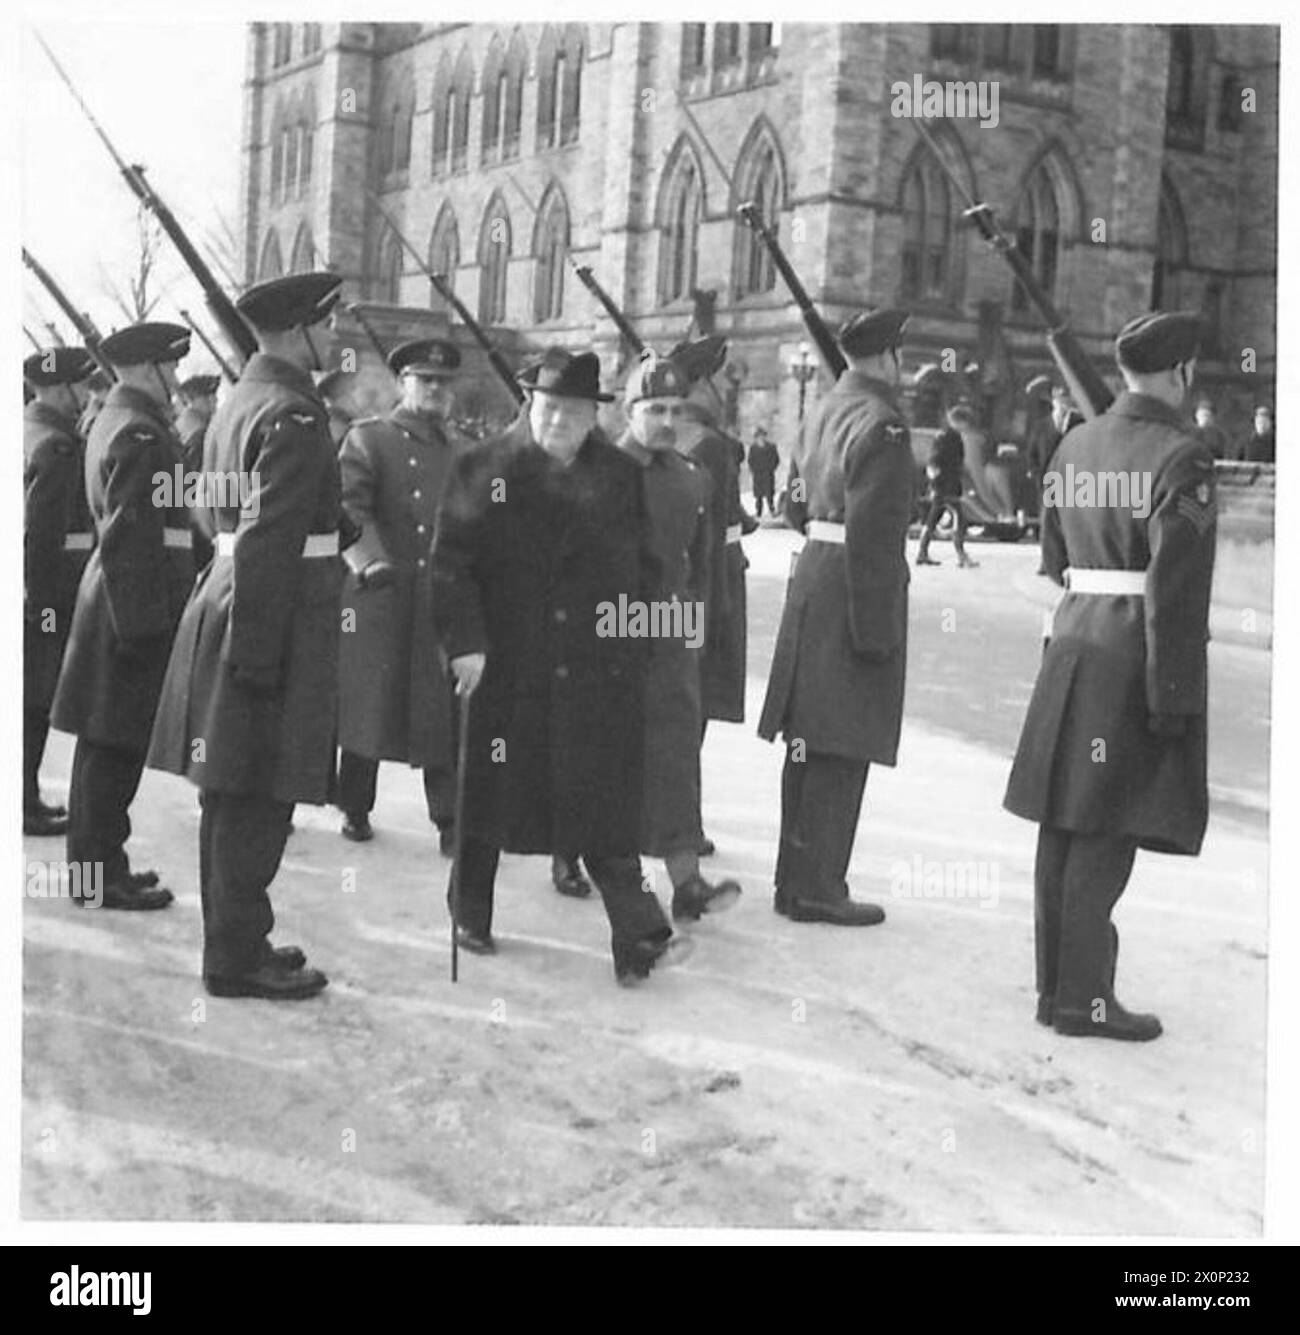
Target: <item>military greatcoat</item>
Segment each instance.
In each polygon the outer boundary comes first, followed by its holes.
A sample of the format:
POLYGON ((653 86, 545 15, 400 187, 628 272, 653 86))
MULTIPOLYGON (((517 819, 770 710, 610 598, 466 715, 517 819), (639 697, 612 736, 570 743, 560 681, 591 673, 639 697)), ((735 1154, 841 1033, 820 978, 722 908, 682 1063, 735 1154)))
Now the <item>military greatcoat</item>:
POLYGON ((795 507, 798 528, 815 519, 843 526, 840 544, 811 537, 798 556, 788 588, 758 733, 769 741, 782 731, 787 740, 802 739, 808 751, 893 766, 901 728, 906 660, 909 573, 905 549, 915 490, 915 466, 907 428, 887 385, 849 369, 809 413, 794 462, 805 496, 795 507))
POLYGON ((194 579, 189 516, 173 484, 182 452, 163 410, 151 397, 131 386, 115 384, 91 427, 85 458, 85 488, 98 539, 80 583, 66 652, 51 712, 52 726, 92 742, 138 753, 146 751, 173 635, 194 579))
POLYGON ((84 446, 72 421, 47 404, 32 401, 24 410, 24 706, 47 710, 53 697, 67 641, 80 578, 91 554, 95 532, 86 498, 84 471, 84 446))
POLYGON ((1147 850, 1197 854, 1207 822, 1206 717, 1208 614, 1215 551, 1216 502, 1213 455, 1174 409, 1146 395, 1124 392, 1105 413, 1067 433, 1044 480, 1047 498, 1055 475, 1059 496, 1075 501, 1084 495, 1082 478, 1127 475, 1129 504, 1057 504, 1043 509, 1043 559, 1049 575, 1061 584, 1068 569, 1143 572, 1141 594, 1067 592, 1057 609, 1004 798, 1007 809, 1024 818, 1071 832, 1129 835, 1147 850), (1180 736, 1157 736, 1148 725, 1155 715, 1179 716, 1185 723, 1180 736), (1131 484, 1135 475, 1147 479, 1150 489, 1141 505, 1131 484))
POLYGON ((317 804, 331 800, 334 772, 340 591, 343 575, 337 537, 341 511, 337 454, 323 405, 307 372, 270 354, 255 353, 213 417, 205 445, 205 472, 242 474, 244 502, 212 509, 208 518, 217 537, 216 556, 199 578, 184 614, 168 668, 149 755, 150 766, 182 775, 207 791, 317 804), (256 689, 235 676, 236 667, 274 676, 274 690, 256 689))
POLYGON ((439 656, 434 630, 429 562, 438 503, 454 454, 470 446, 446 431, 436 420, 398 408, 385 417, 362 419, 351 426, 339 454, 344 509, 363 532, 348 552, 342 602, 345 620, 340 649, 339 744, 343 750, 374 760, 405 761, 416 767, 454 768, 450 685, 439 656), (359 576, 372 561, 388 562, 395 568, 395 583, 378 589, 365 588, 359 576))

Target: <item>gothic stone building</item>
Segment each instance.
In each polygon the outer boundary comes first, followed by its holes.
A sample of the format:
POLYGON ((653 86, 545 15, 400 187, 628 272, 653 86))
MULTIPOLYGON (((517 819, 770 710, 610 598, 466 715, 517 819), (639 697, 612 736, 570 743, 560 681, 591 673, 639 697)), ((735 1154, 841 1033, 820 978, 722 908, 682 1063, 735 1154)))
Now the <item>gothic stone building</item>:
MULTIPOLYGON (((241 219, 247 281, 326 264, 346 277, 345 291, 387 340, 448 327, 467 350, 469 393, 494 417, 510 407, 473 345, 371 202, 370 192, 515 363, 550 342, 595 347, 612 379, 620 345, 614 325, 564 261, 587 265, 647 343, 664 350, 711 319, 732 343, 721 383, 739 431, 762 420, 788 441, 800 399, 797 370, 809 343, 790 293, 735 209, 752 200, 771 223, 816 304, 832 326, 865 304, 902 303, 914 310, 905 364, 976 355, 1013 389, 1048 365, 1040 322, 1000 259, 960 218, 964 194, 991 204, 1098 365, 1111 373, 1110 338, 1126 319, 1154 305, 1203 309, 1216 331, 1200 376, 1235 426, 1256 400, 1271 400, 1274 365, 1278 32, 1259 26, 596 23, 542 26, 341 23, 252 25, 248 40, 241 219), (895 84, 922 81, 997 81, 997 125, 956 117, 928 122, 958 182, 947 178, 910 119, 896 114, 895 84)), ((341 338, 363 344, 344 316, 341 338)))

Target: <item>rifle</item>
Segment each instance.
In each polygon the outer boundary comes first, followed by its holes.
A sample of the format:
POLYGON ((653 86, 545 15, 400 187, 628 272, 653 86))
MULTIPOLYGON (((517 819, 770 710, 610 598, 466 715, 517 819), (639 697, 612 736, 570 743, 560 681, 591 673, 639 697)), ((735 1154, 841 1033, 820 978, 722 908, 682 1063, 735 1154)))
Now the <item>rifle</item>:
POLYGON ((23 261, 50 295, 72 324, 88 352, 102 372, 112 381, 118 379, 111 366, 104 357, 101 350, 102 337, 91 319, 77 309, 48 271, 38 262, 25 245, 22 249, 23 261))
POLYGON ((238 375, 222 356, 217 348, 205 332, 191 316, 188 311, 182 308, 178 308, 181 317, 199 339, 217 363, 223 376, 232 384, 238 379, 238 375))
POLYGON ((524 405, 526 395, 504 357, 486 333, 455 294, 444 275, 435 273, 398 227, 392 217, 372 191, 366 189, 365 193, 379 214, 392 230, 399 243, 415 260, 420 270, 428 279, 434 289, 456 313, 483 350, 494 370, 518 405, 524 405))
POLYGON ((28 327, 24 323, 23 331, 28 340, 37 352, 42 352, 45 350, 42 345, 32 333, 28 327))
POLYGON ((346 311, 355 318, 383 363, 387 366, 387 359, 388 353, 373 326, 361 310, 358 303, 352 303, 344 307, 346 311))
MULTIPOLYGON (((566 247, 565 258, 582 284, 601 306, 614 324, 630 353, 639 358, 646 350, 646 345, 636 332, 621 309, 603 287, 595 276, 590 266, 579 265, 566 247)), ((508 178, 535 216, 539 213, 537 207, 515 178, 511 174, 508 178)))
MULTIPOLYGON (((785 255, 774 232, 761 217, 757 208, 751 201, 738 206, 737 215, 751 230, 766 249, 799 308, 805 327, 833 378, 838 379, 847 366, 842 352, 797 274, 785 255)), ((733 180, 688 104, 679 92, 678 101, 687 119, 723 178, 731 195, 735 193, 733 180)))
POLYGON ((41 35, 35 32, 37 40, 93 129, 107 149, 127 184, 143 205, 153 213, 203 290, 209 308, 243 362, 257 351, 256 339, 173 214, 145 178, 143 166, 126 163, 82 97, 68 74, 41 35))
POLYGON ((989 205, 974 200, 966 190, 959 176, 950 166, 922 121, 917 118, 914 123, 922 139, 966 205, 962 215, 976 226, 984 240, 1005 259, 1028 299, 1046 323, 1048 347, 1068 390, 1085 417, 1092 418, 1106 411, 1113 399, 1111 392, 1069 328, 1064 317, 1038 282, 1031 265, 1012 239, 1001 230, 989 205))

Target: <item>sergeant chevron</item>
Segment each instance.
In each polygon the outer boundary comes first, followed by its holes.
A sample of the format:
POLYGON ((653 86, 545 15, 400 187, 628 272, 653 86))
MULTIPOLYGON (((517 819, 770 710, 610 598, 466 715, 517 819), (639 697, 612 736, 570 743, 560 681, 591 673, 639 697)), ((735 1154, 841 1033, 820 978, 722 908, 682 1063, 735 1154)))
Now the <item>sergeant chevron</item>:
POLYGON ((260 511, 260 486, 257 472, 227 472, 204 470, 187 472, 179 462, 171 472, 159 471, 153 474, 154 489, 151 500, 154 507, 171 508, 239 509, 244 514, 255 517, 260 511))

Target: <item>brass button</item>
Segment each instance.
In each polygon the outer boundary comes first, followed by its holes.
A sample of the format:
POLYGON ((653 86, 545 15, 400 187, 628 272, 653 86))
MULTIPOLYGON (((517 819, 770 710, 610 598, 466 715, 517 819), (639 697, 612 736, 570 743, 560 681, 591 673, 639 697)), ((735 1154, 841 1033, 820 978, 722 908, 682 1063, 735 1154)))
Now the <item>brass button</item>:
POLYGON ((555 610, 554 614, 554 618, 557 623, 563 623, 567 621, 567 613, 565 609, 561 608, 555 610))
POLYGON ((412 497, 417 500, 421 498, 421 492, 418 488, 412 491, 412 497))
POLYGON ((568 667, 562 664, 555 669, 555 676, 560 679, 567 679, 569 672, 568 667))
POLYGON ((427 563, 425 558, 421 558, 417 560, 417 566, 420 568, 424 568, 427 563))

